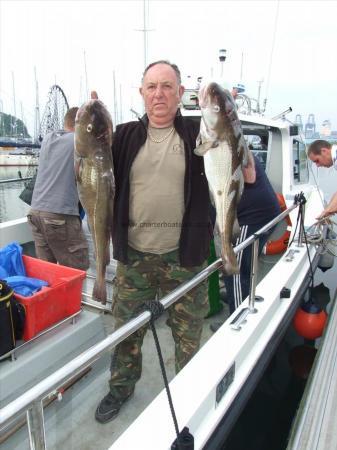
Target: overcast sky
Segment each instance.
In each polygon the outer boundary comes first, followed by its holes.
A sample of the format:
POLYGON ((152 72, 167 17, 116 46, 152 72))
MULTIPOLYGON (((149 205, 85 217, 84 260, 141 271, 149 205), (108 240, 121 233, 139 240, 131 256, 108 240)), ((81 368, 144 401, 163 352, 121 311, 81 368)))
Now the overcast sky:
MULTIPOLYGON (((148 33, 147 60, 168 59, 179 64, 184 80, 190 75, 194 80, 197 76, 220 77, 221 67, 218 59, 219 49, 227 49, 227 58, 222 71, 229 85, 242 81, 251 96, 257 97, 259 80, 263 80, 261 87, 261 101, 267 96, 267 115, 273 116, 291 106, 294 112, 288 117, 293 120, 300 113, 305 124, 309 113, 314 113, 318 129, 324 119, 331 119, 333 129, 337 129, 337 24, 337 1, 284 0, 214 1, 153 0, 148 2, 148 33)), ((130 107, 140 111, 141 105, 137 89, 144 66, 144 33, 137 31, 143 28, 143 0, 126 1, 30 1, 0 0, 0 105, 4 112, 14 114, 13 77, 14 81, 17 116, 21 117, 21 105, 31 133, 33 133, 35 98, 34 66, 37 74, 40 109, 43 113, 49 89, 55 83, 62 87, 71 107, 85 100, 86 88, 95 89, 113 114, 113 74, 115 70, 117 100, 122 99, 124 121, 132 118, 130 107)))

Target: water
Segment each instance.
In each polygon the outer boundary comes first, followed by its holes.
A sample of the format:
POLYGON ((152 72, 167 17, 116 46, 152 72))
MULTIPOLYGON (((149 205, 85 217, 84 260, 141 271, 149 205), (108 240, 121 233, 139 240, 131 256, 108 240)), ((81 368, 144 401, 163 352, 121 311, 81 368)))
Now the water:
MULTIPOLYGON (((26 215, 29 209, 29 205, 26 204, 18 197, 24 188, 24 181, 17 181, 19 182, 0 183, 0 222, 22 218, 26 215)), ((0 180, 14 179, 19 178, 19 170, 23 178, 30 176, 31 167, 27 166, 14 167, 0 167, 0 180)))

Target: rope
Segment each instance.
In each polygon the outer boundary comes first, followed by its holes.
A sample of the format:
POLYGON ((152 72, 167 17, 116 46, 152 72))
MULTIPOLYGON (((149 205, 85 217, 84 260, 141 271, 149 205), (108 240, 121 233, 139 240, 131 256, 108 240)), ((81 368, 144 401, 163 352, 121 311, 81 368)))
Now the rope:
POLYGON ((159 360, 160 366, 162 373, 165 387, 168 399, 175 430, 177 436, 177 440, 178 450, 180 449, 179 441, 180 443, 179 429, 177 420, 174 408, 171 394, 168 381, 165 367, 158 337, 154 323, 157 318, 159 318, 165 309, 160 301, 153 300, 149 301, 146 301, 143 306, 151 313, 151 318, 149 322, 150 326, 154 339, 159 360))

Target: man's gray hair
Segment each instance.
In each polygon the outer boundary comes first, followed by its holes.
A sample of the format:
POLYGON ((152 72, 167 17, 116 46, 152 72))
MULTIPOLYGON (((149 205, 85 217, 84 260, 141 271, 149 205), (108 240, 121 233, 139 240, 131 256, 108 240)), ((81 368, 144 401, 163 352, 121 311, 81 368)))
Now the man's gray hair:
POLYGON ((145 69, 142 78, 142 83, 143 81, 145 76, 149 69, 156 65, 161 64, 165 64, 169 66, 175 71, 177 78, 178 83, 180 86, 181 82, 181 74, 179 69, 177 65, 172 63, 167 60, 159 60, 149 64, 145 69))

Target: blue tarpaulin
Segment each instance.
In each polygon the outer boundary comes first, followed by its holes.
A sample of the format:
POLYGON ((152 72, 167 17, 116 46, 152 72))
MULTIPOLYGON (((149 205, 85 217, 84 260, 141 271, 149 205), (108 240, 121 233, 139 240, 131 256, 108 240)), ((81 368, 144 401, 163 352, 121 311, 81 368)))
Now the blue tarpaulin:
POLYGON ((13 242, 0 249, 0 279, 4 279, 14 291, 16 293, 23 296, 30 296, 41 289, 42 286, 46 286, 49 284, 45 281, 34 278, 27 277, 22 258, 22 248, 17 242, 13 242))

